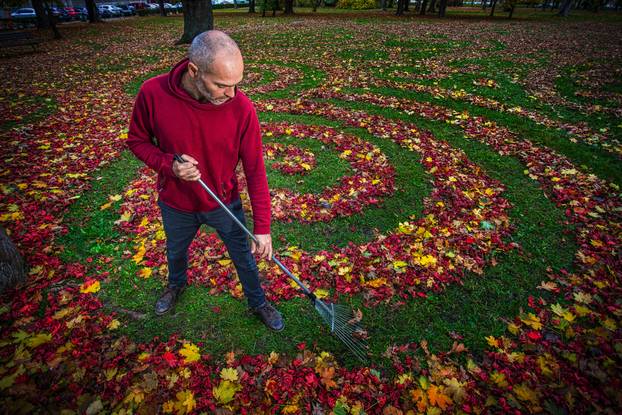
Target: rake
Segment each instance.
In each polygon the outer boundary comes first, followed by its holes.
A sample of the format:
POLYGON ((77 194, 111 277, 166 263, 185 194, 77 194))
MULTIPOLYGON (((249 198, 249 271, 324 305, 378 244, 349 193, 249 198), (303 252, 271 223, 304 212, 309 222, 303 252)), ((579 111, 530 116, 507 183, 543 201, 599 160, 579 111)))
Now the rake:
MULTIPOLYGON (((361 317, 354 314, 351 308, 341 305, 325 302, 320 299, 294 275, 290 271, 274 254, 271 259, 280 267, 282 271, 298 285, 304 293, 312 302, 316 310, 335 336, 342 341, 349 350, 363 363, 367 363, 367 353, 368 347, 365 340, 366 332, 359 324, 361 317)), ((258 245, 258 242, 255 236, 237 218, 209 187, 199 178, 198 182, 248 236, 258 245)), ((174 159, 181 163, 187 162, 179 155, 175 154, 174 159)))

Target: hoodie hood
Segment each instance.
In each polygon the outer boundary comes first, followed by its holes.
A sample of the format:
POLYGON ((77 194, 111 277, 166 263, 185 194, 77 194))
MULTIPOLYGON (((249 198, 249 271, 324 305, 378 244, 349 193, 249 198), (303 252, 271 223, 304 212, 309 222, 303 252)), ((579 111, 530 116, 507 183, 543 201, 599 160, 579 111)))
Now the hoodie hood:
POLYGON ((188 68, 189 58, 185 58, 176 64, 171 70, 168 75, 168 87, 171 93, 180 99, 185 101, 197 109, 206 110, 218 110, 228 106, 238 99, 239 94, 240 94, 237 88, 234 97, 220 105, 216 105, 209 102, 202 103, 191 96, 182 86, 182 77, 188 68))

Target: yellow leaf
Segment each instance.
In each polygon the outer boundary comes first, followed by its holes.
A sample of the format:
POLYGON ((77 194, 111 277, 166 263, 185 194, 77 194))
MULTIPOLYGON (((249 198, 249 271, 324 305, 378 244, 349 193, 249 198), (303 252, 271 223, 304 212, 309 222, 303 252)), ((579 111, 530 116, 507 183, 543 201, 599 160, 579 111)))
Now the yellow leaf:
POLYGON ((109 196, 109 200, 112 202, 115 202, 121 200, 122 196, 120 194, 116 194, 116 195, 109 196))
POLYGON ((321 299, 325 298, 329 296, 329 291, 325 289, 317 289, 313 292, 315 293, 316 297, 321 299))
POLYGON ((124 222, 128 222, 130 220, 131 216, 131 212, 127 211, 122 214, 119 220, 119 221, 124 222))
POLYGON ((537 405, 539 401, 538 398, 537 393, 528 387, 526 384, 522 383, 522 384, 513 386, 513 390, 516 395, 520 400, 525 401, 530 401, 533 405, 537 405))
POLYGON ((139 276, 143 278, 149 278, 152 274, 152 269, 150 268, 142 268, 139 273, 139 276))
POLYGON ((111 330, 117 329, 119 327, 120 323, 118 320, 114 319, 108 324, 107 328, 111 330))
POLYGON ((409 381, 409 382, 413 380, 412 375, 411 373, 406 373, 399 375, 397 381, 396 379, 396 383, 402 385, 407 381, 409 381))
POLYGON ((497 371, 494 371, 491 375, 491 379, 495 384, 501 388, 504 388, 508 387, 508 382, 507 382, 504 374, 497 371))
POLYGON ((100 206, 100 210, 104 210, 110 208, 112 206, 112 202, 108 202, 100 206))
POLYGON ((142 261, 146 251, 144 240, 139 247, 137 252, 136 253, 133 257, 134 262, 137 264, 138 264, 142 261))
POLYGON ((12 386, 16 378, 20 375, 25 372, 23 365, 20 365, 20 366, 16 372, 11 375, 5 376, 6 377, 0 379, 0 390, 6 389, 12 386))
POLYGON ((512 334, 517 335, 519 331, 519 326, 513 323, 509 323, 508 325, 508 329, 512 334))
POLYGON ((521 318, 521 321, 531 327, 535 330, 539 330, 543 327, 542 326, 540 319, 532 313, 529 313, 526 318, 521 318))
POLYGON ((233 400, 236 392, 242 387, 227 380, 223 380, 218 386, 212 389, 213 395, 219 403, 223 404, 227 404, 233 400))
POLYGON ((457 403, 461 403, 466 395, 465 389, 464 389, 467 383, 458 381, 455 377, 451 379, 445 379, 444 382, 446 386, 446 391, 453 399, 457 403))
POLYGON ((491 347, 495 347, 498 348, 499 346, 499 341, 493 336, 487 336, 486 339, 488 343, 491 347))
POLYGON ((96 281, 86 282, 80 286, 80 292, 82 293, 94 293, 99 291, 101 287, 99 281, 95 280, 96 281))
POLYGON ((185 343, 183 347, 178 353, 184 357, 184 362, 186 364, 198 361, 200 358, 199 348, 195 345, 191 343, 185 343))
POLYGON ((586 304, 590 304, 593 300, 591 294, 583 292, 578 292, 573 294, 573 296, 576 302, 578 302, 586 304))
POLYGON ((238 373, 236 369, 232 368, 223 368, 220 373, 220 375, 221 379, 226 380, 233 382, 236 382, 238 379, 238 373))
POLYGON ((223 266, 226 266, 232 263, 232 260, 230 259, 222 259, 224 260, 219 260, 218 263, 223 266))
POLYGON ((196 406, 196 403, 194 397, 193 392, 189 390, 185 390, 177 393, 176 396, 177 400, 175 403, 175 409, 177 410, 177 414, 180 415, 191 413, 196 406))

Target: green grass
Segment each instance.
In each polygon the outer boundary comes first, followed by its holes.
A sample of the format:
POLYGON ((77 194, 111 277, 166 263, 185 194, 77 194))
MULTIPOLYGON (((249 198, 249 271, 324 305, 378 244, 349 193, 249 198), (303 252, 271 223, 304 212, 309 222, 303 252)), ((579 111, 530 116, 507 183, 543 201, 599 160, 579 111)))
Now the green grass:
MULTIPOLYGON (((459 127, 361 103, 332 102, 340 106, 358 109, 413 123, 464 151, 470 159, 508 188, 504 195, 514 205, 509 217, 515 229, 510 239, 522 246, 523 252, 491 253, 498 265, 486 268, 483 276, 467 274, 462 285, 454 284, 423 299, 410 300, 397 309, 388 304, 364 309, 361 296, 343 297, 340 302, 363 308, 365 325, 369 331, 373 362, 386 369, 391 365, 380 356, 389 345, 427 339, 432 351, 447 351, 453 341, 451 332, 464 336, 462 342, 479 357, 486 346, 485 336, 504 334, 506 318, 513 318, 531 295, 547 297, 551 301, 559 301, 535 288, 539 283, 547 280, 547 268, 572 270, 572 261, 577 247, 562 210, 547 198, 538 184, 522 173, 526 166, 513 157, 501 156, 484 144, 465 138, 459 127)), ((123 323, 118 331, 140 342, 166 338, 173 333, 203 345, 201 350, 219 358, 230 349, 250 354, 277 351, 293 356, 297 353, 296 345, 301 342, 335 353, 344 364, 352 366, 357 364, 341 344, 330 335, 306 300, 302 299, 281 302, 278 307, 284 313, 287 326, 283 333, 272 333, 246 312, 245 303, 226 295, 211 295, 206 287, 190 286, 171 315, 155 317, 153 306, 165 282, 165 276, 155 276, 146 280, 137 276, 138 267, 130 260, 123 258, 123 251, 132 251, 131 235, 123 235, 114 227, 119 201, 111 209, 99 210, 111 194, 121 193, 132 179, 141 163, 126 151, 119 160, 98 172, 91 191, 84 193, 64 218, 70 232, 58 241, 65 247, 61 255, 64 261, 86 261, 86 257, 113 256, 113 262, 105 267, 111 272, 98 295, 110 311, 116 311, 123 323)), ((379 147, 396 169, 396 193, 384 200, 381 208, 367 208, 361 214, 313 225, 273 223, 275 246, 278 250, 294 244, 309 252, 371 240, 375 229, 385 233, 410 216, 421 217, 423 199, 430 191, 429 178, 419 163, 420 155, 405 150, 389 140, 372 136, 366 130, 346 127, 339 123, 319 117, 268 113, 259 113, 260 120, 326 125, 357 135, 379 147)), ((425 101, 487 117, 539 145, 550 147, 580 166, 618 184, 622 184, 619 161, 600 148, 569 142, 565 133, 540 126, 524 118, 475 107, 463 102, 386 89, 376 89, 377 92, 425 101)), ((511 62, 491 57, 479 60, 487 77, 497 80, 501 88, 495 90, 472 86, 476 74, 459 74, 439 82, 446 87, 458 86, 477 93, 573 122, 585 120, 595 127, 611 125, 611 119, 592 119, 568 109, 552 109, 533 101, 511 78, 515 75, 524 77, 527 67, 513 67, 511 62)), ((301 145, 314 151, 319 161, 314 175, 289 177, 269 170, 270 185, 287 187, 297 191, 316 191, 334 182, 349 169, 331 151, 318 151, 318 142, 304 140, 301 145)), ((295 67, 304 73, 301 81, 282 90, 252 97, 256 99, 293 97, 298 92, 319 85, 326 80, 324 74, 309 66, 275 61, 265 62, 295 67)), ((441 40, 417 49, 414 44, 399 42, 388 46, 413 48, 412 57, 418 59, 425 53, 449 53, 460 45, 436 36, 441 40)), ((345 57, 360 60, 382 58, 384 52, 365 49, 355 42, 345 53, 345 57)), ((163 29, 181 28, 181 18, 154 18, 136 19, 136 25, 161 25, 163 29)), ((276 47, 298 44, 300 38, 287 31, 260 40, 276 47)), ((335 32, 314 34, 311 44, 332 33, 344 41, 353 34, 337 26, 335 32)), ((164 71, 147 74, 126 85, 126 93, 135 94, 143 81, 164 71)), ((377 22, 381 13, 373 11, 356 14, 359 23, 377 22)), ((547 19, 546 13, 532 18, 528 11, 518 10, 518 19, 547 19)), ((276 25, 299 17, 265 18, 276 25)), ((491 38, 490 50, 499 50, 506 46, 491 38)), ((216 11, 218 17, 242 12, 216 11)), ((581 14, 575 20, 592 18, 581 14)), ((541 65, 548 58, 543 53, 541 65)), ((245 42, 252 38, 240 35, 245 42)), ((226 19, 225 26, 234 24, 226 19)), ((262 82, 272 78, 267 74, 262 82)))
MULTIPOLYGON (((546 267, 567 268, 571 265, 574 249, 573 241, 564 239, 563 214, 543 196, 537 184, 522 174, 524 166, 514 159, 500 156, 482 144, 462 138, 462 133, 453 127, 418 119, 417 123, 465 150, 470 158, 508 186, 507 196, 515 205, 511 217, 517 228, 513 238, 525 248, 526 256, 514 253, 497 255, 498 266, 486 270, 485 277, 467 276, 464 286, 454 285, 442 293, 432 295, 427 299, 409 301, 404 307, 394 310, 388 305, 364 310, 365 324, 371 335, 371 350, 378 357, 389 344, 427 339, 432 350, 444 350, 452 341, 448 334, 453 331, 464 336, 464 343, 476 353, 481 352, 487 335, 499 335, 504 329, 503 317, 515 315, 539 282, 546 279, 546 267)), ((244 303, 233 299, 226 295, 210 296, 206 287, 190 287, 172 315, 156 318, 153 314, 153 305, 164 283, 158 277, 145 280, 136 276, 137 266, 131 261, 121 259, 119 254, 130 247, 119 242, 112 225, 117 216, 112 209, 103 211, 94 209, 84 218, 84 206, 98 206, 107 200, 107 195, 120 192, 131 178, 131 155, 125 154, 122 159, 102 174, 103 179, 71 209, 69 239, 64 243, 74 254, 65 259, 79 259, 99 253, 116 257, 111 268, 121 267, 104 285, 99 295, 111 310, 130 310, 144 314, 145 318, 136 320, 127 316, 121 311, 121 318, 124 322, 121 332, 139 341, 147 341, 156 336, 163 338, 175 332, 195 342, 202 342, 204 351, 219 356, 232 349, 248 353, 267 353, 273 350, 294 355, 298 342, 316 343, 319 349, 334 351, 346 365, 356 365, 340 343, 329 335, 306 300, 286 301, 278 306, 286 316, 287 328, 282 334, 268 332, 258 321, 246 313, 244 303)), ((355 297, 350 300, 354 306, 360 306, 361 298, 355 297)), ((396 116, 389 111, 376 111, 388 115, 396 116)), ((410 152, 396 149, 401 154, 410 152)), ((362 106, 371 112, 371 106, 362 106)))
POLYGON ((285 136, 264 138, 264 144, 269 142, 295 146, 311 152, 316 156, 316 166, 305 175, 287 175, 271 167, 272 163, 283 160, 278 157, 273 160, 265 160, 269 185, 270 189, 278 189, 282 188, 291 190, 299 193, 305 193, 320 194, 325 187, 334 186, 338 184, 340 178, 353 172, 347 161, 339 158, 337 152, 333 149, 316 140, 304 139, 283 135, 285 136))
MULTIPOLYGON (((438 98, 429 94, 382 88, 374 88, 373 91, 378 93, 427 102, 461 111, 466 110, 472 115, 486 118, 508 128, 522 138, 528 139, 535 144, 548 147, 565 156, 576 165, 622 187, 622 171, 619 167, 619 158, 601 147, 580 142, 574 143, 569 141, 567 133, 563 131, 550 129, 540 125, 526 118, 510 113, 502 113, 485 108, 477 107, 461 101, 453 100, 449 98, 438 98)), ((360 90, 352 89, 351 92, 363 92, 360 90)))
MULTIPOLYGON (((0 131, 5 131, 16 127, 20 125, 34 123, 48 116, 56 111, 58 106, 55 98, 52 97, 37 96, 26 96, 22 98, 38 106, 36 108, 33 112, 25 114, 21 120, 17 121, 4 121, 0 122, 0 131)), ((16 95, 5 97, 5 101, 11 103, 18 102, 21 100, 16 95)))

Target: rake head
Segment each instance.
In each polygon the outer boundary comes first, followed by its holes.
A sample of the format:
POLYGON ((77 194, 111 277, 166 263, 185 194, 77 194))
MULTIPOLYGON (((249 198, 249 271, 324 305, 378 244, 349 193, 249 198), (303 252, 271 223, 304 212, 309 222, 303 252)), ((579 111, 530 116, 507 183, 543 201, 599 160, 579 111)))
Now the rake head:
POLYGON ((316 309, 322 318, 330 328, 331 332, 344 343, 353 354, 363 363, 367 363, 367 352, 369 348, 366 341, 367 333, 359 324, 361 317, 355 315, 349 307, 324 302, 316 298, 314 304, 316 309))

